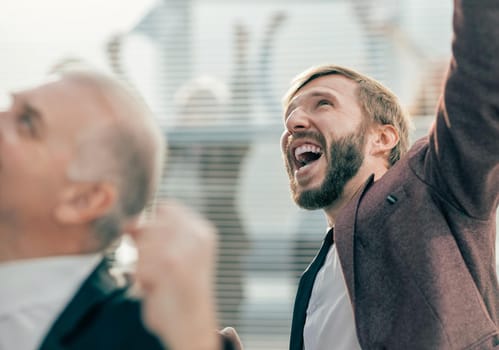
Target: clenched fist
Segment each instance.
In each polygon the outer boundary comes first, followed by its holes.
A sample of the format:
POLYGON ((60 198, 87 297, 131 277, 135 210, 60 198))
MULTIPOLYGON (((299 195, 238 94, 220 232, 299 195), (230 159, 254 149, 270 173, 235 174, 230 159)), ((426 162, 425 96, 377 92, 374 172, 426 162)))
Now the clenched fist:
POLYGON ((214 300, 214 282, 216 258, 216 230, 212 224, 193 211, 178 203, 169 202, 159 205, 152 218, 134 227, 128 227, 127 232, 134 238, 138 252, 136 278, 143 295, 143 315, 146 325, 162 339, 172 350, 218 350, 221 346, 219 337, 216 332, 218 326, 214 300))

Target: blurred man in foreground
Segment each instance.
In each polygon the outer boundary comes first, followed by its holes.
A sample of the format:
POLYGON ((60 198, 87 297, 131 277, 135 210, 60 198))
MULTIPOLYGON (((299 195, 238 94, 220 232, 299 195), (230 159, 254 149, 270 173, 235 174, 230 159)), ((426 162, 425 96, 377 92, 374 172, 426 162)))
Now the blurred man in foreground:
MULTIPOLYGON (((135 230, 138 218, 155 191, 162 167, 164 145, 161 134, 145 104, 127 88, 112 78, 87 71, 70 71, 61 73, 40 86, 14 93, 12 107, 0 113, 0 280, 0 349, 30 350, 79 349, 164 349, 158 339, 143 326, 141 319, 141 304, 137 298, 132 297, 127 284, 112 272, 112 264, 103 254, 121 235, 125 228, 135 230)), ((195 216, 179 206, 168 206, 161 210, 168 222, 172 216, 177 233, 212 230, 200 217, 196 222, 200 228, 190 219, 195 216)), ((190 323, 192 341, 201 341, 210 349, 217 348, 222 344, 215 331, 217 321, 213 317, 198 328, 190 323)), ((213 278, 208 274, 203 277, 209 287, 213 278)), ((206 305, 211 301, 211 295, 207 295, 206 305)), ((144 283, 144 290, 151 289, 144 283)), ((179 317, 178 324, 183 325, 179 317)))

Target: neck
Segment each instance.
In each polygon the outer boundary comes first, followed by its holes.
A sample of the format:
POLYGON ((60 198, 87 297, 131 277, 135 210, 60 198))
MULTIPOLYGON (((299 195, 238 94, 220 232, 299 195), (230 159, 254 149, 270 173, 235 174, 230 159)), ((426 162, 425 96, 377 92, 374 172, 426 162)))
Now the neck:
POLYGON ((345 186, 343 193, 340 198, 329 206, 324 209, 329 228, 330 227, 334 227, 337 218, 341 211, 345 206, 349 202, 362 190, 366 182, 371 175, 374 175, 374 181, 376 181, 383 176, 388 169, 384 167, 379 167, 374 169, 372 168, 368 171, 360 170, 355 177, 350 180, 345 186))
POLYGON ((355 195, 359 192, 362 187, 363 186, 359 186, 356 191, 351 192, 348 196, 343 195, 341 198, 336 201, 331 205, 323 209, 325 214, 328 225, 328 227, 334 227, 338 216, 342 210, 350 200, 352 200, 355 195))
POLYGON ((86 232, 86 237, 72 232, 63 232, 56 233, 39 230, 35 233, 7 231, 0 227, 0 263, 4 262, 54 256, 67 255, 75 255, 96 252, 95 243, 90 243, 86 232))

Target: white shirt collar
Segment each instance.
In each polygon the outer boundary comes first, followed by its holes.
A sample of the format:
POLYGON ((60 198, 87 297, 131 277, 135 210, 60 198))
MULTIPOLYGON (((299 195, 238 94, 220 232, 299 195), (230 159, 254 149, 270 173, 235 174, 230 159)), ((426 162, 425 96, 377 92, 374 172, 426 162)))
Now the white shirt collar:
POLYGON ((0 314, 28 305, 52 299, 56 299, 63 307, 78 289, 83 281, 91 272, 102 258, 102 254, 91 254, 87 255, 61 256, 22 260, 5 263, 0 264, 0 279, 2 282, 0 285, 0 314))

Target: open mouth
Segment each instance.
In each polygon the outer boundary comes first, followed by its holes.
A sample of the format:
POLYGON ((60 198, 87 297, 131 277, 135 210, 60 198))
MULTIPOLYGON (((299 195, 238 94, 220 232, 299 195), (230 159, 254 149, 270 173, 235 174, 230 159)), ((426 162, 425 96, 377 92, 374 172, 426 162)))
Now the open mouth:
POLYGON ((311 144, 307 143, 294 148, 294 157, 297 168, 300 169, 306 166, 311 164, 316 161, 321 157, 323 153, 322 149, 318 146, 311 144))

